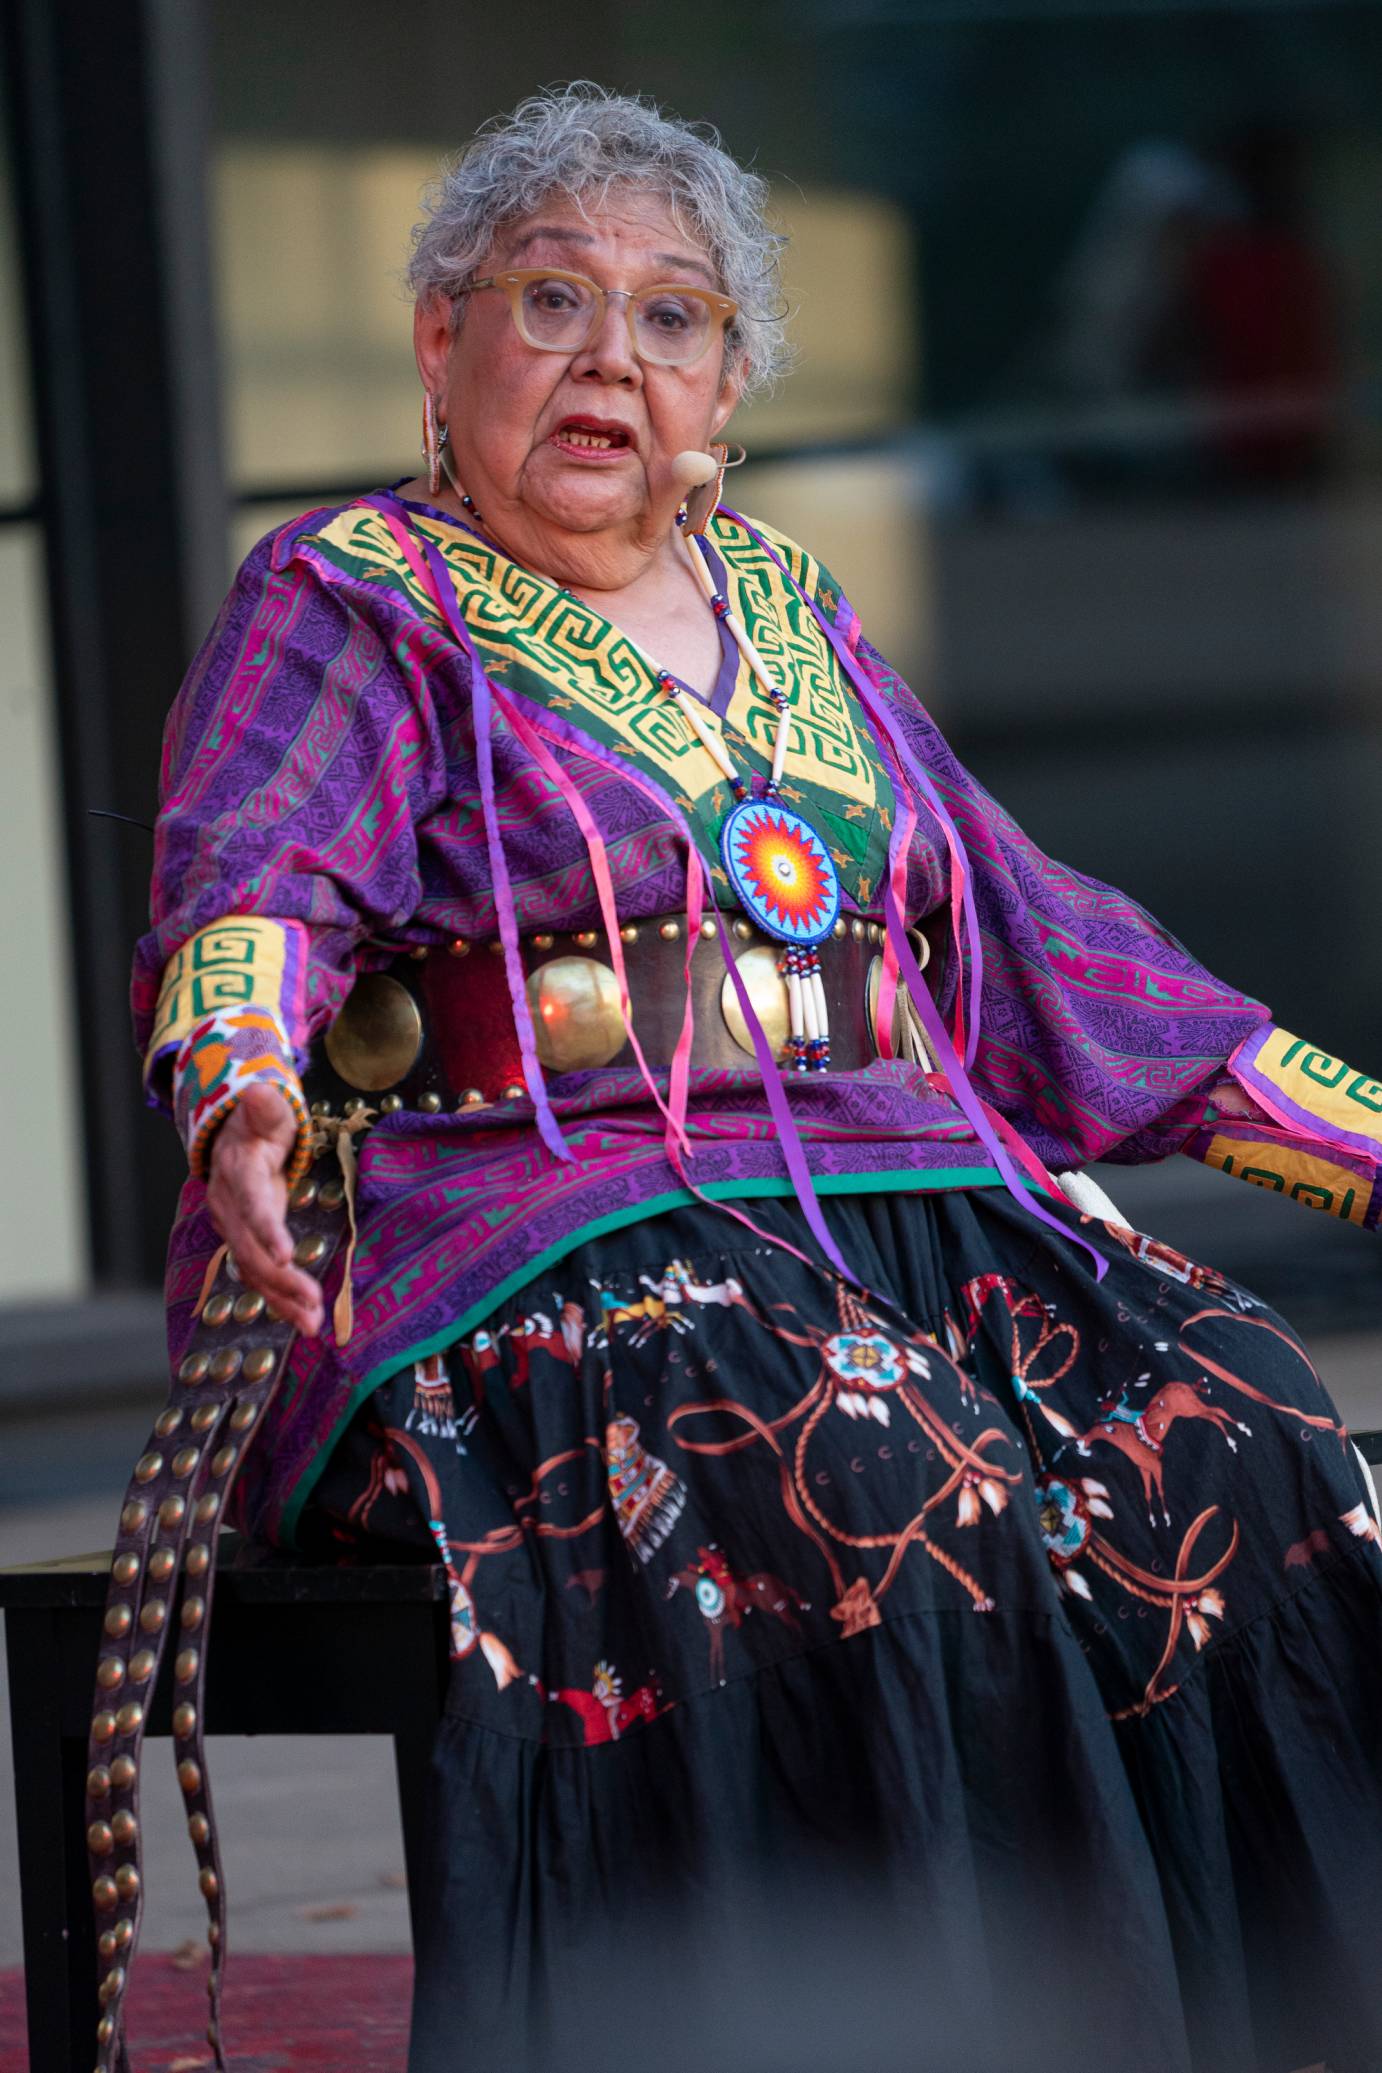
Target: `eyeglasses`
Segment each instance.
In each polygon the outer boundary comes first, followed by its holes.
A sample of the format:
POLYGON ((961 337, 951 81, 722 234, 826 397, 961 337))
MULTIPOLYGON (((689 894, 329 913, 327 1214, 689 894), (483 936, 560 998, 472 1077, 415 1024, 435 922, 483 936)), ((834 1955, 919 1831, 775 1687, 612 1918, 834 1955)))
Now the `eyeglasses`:
POLYGON ((632 349, 641 360, 669 366, 689 366, 702 358, 716 336, 737 316, 738 303, 717 292, 676 284, 658 284, 641 291, 606 290, 584 275, 547 269, 513 269, 468 284, 462 293, 497 287, 507 296, 517 330, 527 343, 541 351, 577 353, 593 342, 603 325, 609 301, 623 299, 632 349))

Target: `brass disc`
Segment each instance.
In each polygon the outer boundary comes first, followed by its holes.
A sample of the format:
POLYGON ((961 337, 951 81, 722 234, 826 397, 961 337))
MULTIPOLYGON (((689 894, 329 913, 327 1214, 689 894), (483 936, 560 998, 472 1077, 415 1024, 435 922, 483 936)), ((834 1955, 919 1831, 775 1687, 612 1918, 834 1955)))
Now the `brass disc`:
POLYGON ((342 1009, 326 1033, 325 1048, 330 1064, 346 1083, 367 1093, 389 1088, 406 1077, 419 1055, 423 1035, 420 1011, 406 987, 385 973, 368 973, 358 978, 342 1009))
POLYGON ((543 964, 528 977, 526 991, 533 1022, 539 1059, 546 1069, 558 1073, 593 1069, 609 1063, 623 1048, 628 1038, 620 1008, 617 983, 612 969, 597 960, 584 957, 558 957, 543 964))
MULTIPOLYGON (((790 1033, 790 1006, 786 982, 778 970, 779 951, 760 944, 739 954, 735 962, 752 1007, 774 1053, 781 1051, 790 1033)), ((721 989, 721 1006, 723 1018, 736 1044, 750 1055, 754 1055, 753 1043, 730 975, 726 972, 721 989)))

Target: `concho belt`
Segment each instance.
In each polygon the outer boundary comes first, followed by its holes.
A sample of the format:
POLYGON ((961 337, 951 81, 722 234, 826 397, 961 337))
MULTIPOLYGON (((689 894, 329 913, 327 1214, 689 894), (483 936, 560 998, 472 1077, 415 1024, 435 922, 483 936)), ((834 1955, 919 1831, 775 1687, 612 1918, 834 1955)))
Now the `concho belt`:
MULTIPOLYGON (((171 1636, 175 1641, 173 1734, 177 1769, 209 1919, 208 2042, 223 2073, 220 2010, 226 1943, 223 1875, 207 1776, 203 1713, 217 1534, 238 1465, 284 1372, 294 1333, 257 1292, 245 1288, 228 1253, 205 1294, 191 1341, 126 1492, 113 1556, 89 1743, 86 1820, 101 1967, 97 2073, 130 2073, 122 2013, 142 1915, 139 1777, 145 1722, 171 1636)), ((456 940, 442 949, 413 954, 358 979, 341 1013, 316 1048, 305 1085, 316 1123, 311 1171, 292 1190, 287 1218, 296 1265, 323 1278, 345 1233, 351 1156, 345 1146, 374 1112, 464 1110, 525 1096, 504 963, 493 946, 456 940)), ((531 934, 521 946, 541 1063, 552 1074, 633 1063, 604 937, 586 932, 531 934)), ((667 1064, 680 1032, 683 1008, 684 922, 655 916, 620 931, 636 1031, 650 1064, 667 1064)), ((872 1022, 882 962, 880 928, 857 918, 838 922, 820 965, 830 1013, 832 1071, 859 1068, 877 1055, 872 1022)), ((713 920, 693 947, 694 1066, 745 1068, 753 1049, 713 920)), ((781 1054, 788 1035, 782 945, 741 919, 727 922, 731 952, 768 1040, 781 1054)), ((894 1049, 922 1058, 915 1028, 899 1009, 894 1049)))

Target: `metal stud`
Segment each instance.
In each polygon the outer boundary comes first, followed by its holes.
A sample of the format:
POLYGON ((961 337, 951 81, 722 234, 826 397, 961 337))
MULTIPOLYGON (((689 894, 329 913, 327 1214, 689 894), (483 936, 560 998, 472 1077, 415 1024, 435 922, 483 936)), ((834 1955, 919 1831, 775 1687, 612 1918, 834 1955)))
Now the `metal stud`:
POLYGON ((115 1840, 111 1826, 103 1821, 95 1821, 88 1827, 86 1837, 88 1849, 92 1854, 101 1856, 110 1854, 114 1850, 115 1840))
POLYGON ((120 1898, 127 1900, 133 1899, 138 1894, 140 1887, 139 1871, 131 1864, 124 1864, 115 1873, 115 1881, 120 1898))
POLYGON ((206 1867, 199 1873, 199 1884, 202 1894, 209 1899, 214 1899, 218 1893, 219 1885, 216 1873, 210 1867, 206 1867))
POLYGON ((201 1783, 201 1772, 199 1767, 192 1759, 184 1759, 177 1765, 177 1774, 180 1785, 185 1794, 191 1794, 199 1790, 201 1783))
POLYGON ((487 946, 491 954, 501 958, 504 953, 504 948, 502 939, 497 938, 491 940, 487 946))
POLYGON ((129 1534, 137 1533, 147 1521, 149 1514, 148 1506, 139 1500, 132 1500, 123 1507, 120 1517, 120 1527, 122 1532, 129 1534))
POLYGON ((204 1350, 188 1355, 179 1368, 179 1378, 184 1385, 195 1386, 205 1380, 210 1367, 210 1356, 204 1350))
POLYGON ((865 937, 866 929, 863 920, 856 917, 850 922, 850 932, 854 940, 859 941, 865 937))
POLYGON ((461 1094, 459 1105, 463 1109, 483 1106, 487 1105, 484 1094, 481 1089, 474 1087, 467 1087, 461 1094))
POLYGON ((100 1799, 107 1796, 111 1788, 111 1773, 104 1765, 95 1767, 87 1774, 86 1785, 87 1796, 92 1799, 100 1799))
POLYGON ((219 1510, 220 1498, 213 1493, 207 1493, 198 1500, 194 1510, 194 1518, 197 1524, 204 1525, 215 1518, 219 1510))
POLYGON ((404 1106, 403 1097, 396 1093, 390 1093, 383 1096, 379 1104, 381 1113, 386 1114, 393 1114, 399 1112, 404 1106))
POLYGON ((185 1559, 185 1568, 189 1576, 198 1577, 206 1573, 210 1566, 210 1549, 206 1544, 197 1543, 188 1549, 185 1559))
POLYGON ((242 1403, 236 1407, 229 1421, 230 1429, 238 1433, 243 1433, 253 1425, 258 1415, 258 1407, 250 1403, 242 1403))
POLYGON ((190 1648, 182 1651, 177 1656, 174 1667, 176 1683, 183 1684, 192 1683, 195 1679, 200 1661, 199 1652, 195 1649, 190 1648))
POLYGON ((118 1903, 119 1894, 114 1880, 108 1876, 101 1876, 93 1882, 92 1893, 94 1903, 98 1910, 107 1911, 114 1909, 118 1903))
POLYGON ((715 937, 718 932, 719 924, 714 918, 707 917, 700 923, 700 933, 702 938, 709 939, 715 937))
POLYGON ((134 1784, 137 1774, 137 1767, 133 1758, 127 1755, 123 1755, 116 1758, 111 1766, 111 1778, 113 1786, 120 1790, 127 1790, 134 1784))
POLYGON ((101 2018, 97 2026, 97 2038, 98 2044, 103 2046, 112 2041, 115 2031, 114 2019, 107 2015, 101 2018))
POLYGON ((140 1627, 144 1632, 152 1634, 160 1631, 165 1623, 167 1615, 166 1602, 160 1599, 150 1599, 141 1610, 139 1620, 140 1627))
POLYGON ((137 1701, 127 1701, 116 1713, 116 1725, 120 1734, 127 1735, 135 1733, 143 1723, 144 1711, 143 1706, 137 1701))
POLYGON ((126 1586, 137 1578, 140 1568, 140 1558, 131 1552, 126 1552, 116 1557, 112 1565, 112 1575, 115 1582, 126 1586))
POLYGON ((290 1192, 289 1207, 294 1210, 304 1210, 311 1207, 316 1197, 317 1183, 309 1176, 298 1181, 290 1192))
POLYGON ((202 1321, 206 1326, 219 1329, 229 1321, 232 1315, 235 1300, 225 1291, 211 1297, 207 1302, 202 1312, 202 1321))
POLYGON ((133 1923, 127 1918, 117 1922, 114 1929, 114 1935, 117 1948, 122 1949, 129 1945, 133 1939, 133 1923))
POLYGON ((554 937, 551 932, 536 932, 531 939, 534 948, 541 951, 547 951, 554 947, 554 937))
POLYGON ((294 1249, 293 1258, 296 1265, 303 1268, 310 1268, 322 1261, 327 1249, 327 1242, 324 1236, 319 1233, 314 1233, 299 1240, 294 1249))
POLYGON ((196 1708, 189 1703, 182 1703, 174 1710, 172 1718, 173 1733, 177 1739, 185 1740, 193 1734, 196 1724, 196 1708))
POLYGON ((833 925, 832 934, 836 939, 843 939, 847 933, 847 923, 843 917, 838 917, 833 925))
MULTIPOLYGON (((325 1211, 334 1212, 340 1209, 345 1201, 345 1190, 343 1182, 337 1178, 326 1182, 322 1185, 319 1195, 319 1205, 325 1211)), ((318 1239, 318 1242, 324 1250, 325 1240, 318 1239)))
POLYGON ((104 1689, 110 1691, 117 1689, 123 1684, 126 1672, 124 1663, 119 1657, 107 1656, 99 1662, 96 1675, 98 1684, 104 1689))
POLYGON ((167 1581, 173 1572, 176 1558, 173 1549, 163 1546, 151 1556, 149 1563, 149 1575, 152 1580, 159 1583, 167 1581))
POLYGON ((132 1682, 139 1684, 146 1682, 154 1670, 156 1659, 154 1651, 146 1648, 139 1651, 132 1657, 129 1667, 129 1674, 132 1682))
POLYGON ((621 927, 619 932, 621 941, 627 944, 637 943, 639 936, 639 930, 637 924, 630 924, 621 927))
POLYGON ((173 1496, 164 1500, 159 1507, 159 1522, 164 1529, 171 1531, 181 1524, 185 1511, 185 1502, 181 1497, 173 1496))
POLYGON ((116 1733, 116 1717, 113 1711, 103 1710, 94 1715, 92 1726, 92 1737, 96 1742, 101 1743, 113 1739, 116 1733))
POLYGON ((113 1638, 118 1639, 128 1633, 133 1623, 133 1611, 127 1604, 113 1605, 108 1609, 104 1617, 103 1626, 105 1633, 113 1638))
POLYGON ((136 1481, 147 1484, 160 1474, 164 1465, 164 1457, 156 1451, 150 1451, 141 1456, 135 1467, 134 1476, 136 1481))
POLYGON ((206 1844, 210 1835, 210 1825, 206 1816, 198 1811, 189 1818, 187 1828, 190 1839, 197 1845, 206 1844))
POLYGON ((463 957, 468 955, 471 947, 468 941, 462 937, 455 937, 448 945, 448 953, 453 957, 463 957))
POLYGON ((215 1403, 205 1403, 200 1405, 193 1411, 190 1422, 194 1432, 203 1433, 216 1423, 220 1413, 220 1407, 215 1403))
POLYGON ((265 1298, 256 1291, 244 1291, 236 1298, 233 1307, 233 1315, 236 1322, 243 1324, 249 1324, 257 1321, 265 1309, 265 1298))
POLYGON ((122 1809, 115 1814, 110 1824, 115 1843, 122 1847, 130 1847, 137 1837, 137 1824, 134 1814, 127 1809, 122 1809))
POLYGON ((161 1413, 155 1422, 154 1432, 157 1437, 165 1439, 171 1436, 182 1422, 183 1413, 179 1408, 169 1407, 161 1413))
POLYGON ((442 1104, 440 1095, 433 1091, 424 1092, 419 1098, 418 1105, 419 1110, 425 1113, 434 1114, 439 1112, 442 1104))
POLYGON ((178 1450, 173 1457, 171 1466, 172 1474, 180 1480, 189 1477, 200 1461, 200 1450, 192 1445, 178 1450))
POLYGON ((205 1600, 199 1596, 193 1596, 185 1601, 181 1609, 180 1623, 184 1630, 191 1630, 201 1626, 205 1613, 205 1600))
POLYGON ((517 1082, 510 1082, 501 1089, 501 1098, 506 1101, 523 1099, 527 1091, 525 1086, 517 1082))
POLYGON ((343 1114, 347 1117, 353 1117, 362 1113, 368 1105, 362 1097, 356 1096, 350 1098, 344 1103, 343 1114))
POLYGON ((666 920, 659 925, 659 933, 662 939, 668 941, 675 941, 680 940, 682 932, 681 924, 675 920, 666 920))
POLYGON ((233 1380, 240 1368, 242 1358, 240 1350, 234 1347, 221 1349, 213 1359, 210 1372, 211 1380, 223 1386, 233 1380))
POLYGON ((263 1346, 251 1350, 244 1358, 243 1371, 246 1381, 255 1383, 263 1380, 271 1373, 278 1357, 272 1347, 263 1346))
POLYGON ((584 949, 588 949, 596 947, 600 940, 599 932, 591 930, 583 930, 575 933, 573 939, 577 947, 584 949))
POLYGON ((238 1451, 234 1446, 227 1444, 216 1451, 211 1462, 211 1472, 217 1479, 227 1475, 238 1457, 238 1451))
POLYGON ((868 938, 871 944, 876 946, 881 944, 885 932, 878 924, 870 922, 868 926, 868 938))
POLYGON ((737 939, 745 942, 749 941, 753 933, 751 924, 743 919, 736 919, 732 925, 732 932, 737 939))
POLYGON ((331 1116, 333 1112, 332 1101, 323 1099, 312 1102, 310 1112, 313 1117, 319 1119, 331 1116))
POLYGON ((219 1925, 212 1921, 207 1928, 207 1943, 215 1950, 221 1942, 221 1934, 219 1925))
MULTIPOLYGON (((117 1946, 114 1931, 104 1931, 98 1940, 98 1952, 101 1959, 108 1962, 116 1954, 117 1946)), ((98 2028, 98 2040, 101 2034, 98 2028)))

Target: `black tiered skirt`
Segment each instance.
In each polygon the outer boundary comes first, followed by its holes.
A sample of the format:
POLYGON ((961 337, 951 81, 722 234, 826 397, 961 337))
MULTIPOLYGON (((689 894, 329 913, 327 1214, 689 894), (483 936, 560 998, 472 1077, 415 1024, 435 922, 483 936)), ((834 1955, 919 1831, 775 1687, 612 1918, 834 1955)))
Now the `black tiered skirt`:
MULTIPOLYGON (((1017 2064, 1149 2073, 1382 2068, 1382 1555, 1365 1482, 1332 1406, 1294 1334, 1241 1287, 1125 1230, 1084 1223, 1109 1264, 1103 1283, 1000 1191, 834 1198, 826 1207, 844 1254, 877 1295, 867 1299, 709 1208, 679 1209, 576 1249, 459 1344, 380 1387, 333 1454, 299 1537, 345 1559, 389 1541, 442 1555, 451 1574, 453 1683, 435 1763, 436 1846, 419 1960, 410 2073, 655 2064, 666 2073, 1004 2073, 1017 2064)), ((811 1251, 794 1203, 753 1204, 760 1229, 811 1251)))

